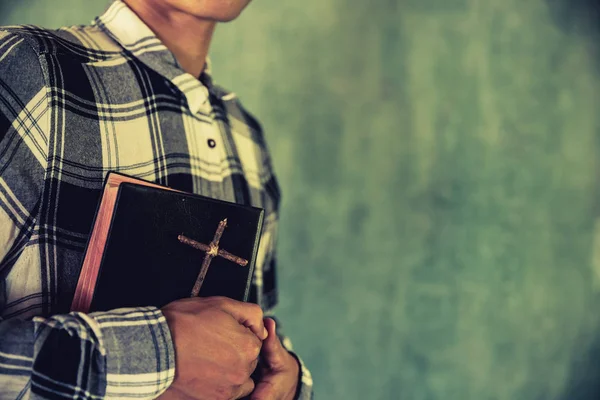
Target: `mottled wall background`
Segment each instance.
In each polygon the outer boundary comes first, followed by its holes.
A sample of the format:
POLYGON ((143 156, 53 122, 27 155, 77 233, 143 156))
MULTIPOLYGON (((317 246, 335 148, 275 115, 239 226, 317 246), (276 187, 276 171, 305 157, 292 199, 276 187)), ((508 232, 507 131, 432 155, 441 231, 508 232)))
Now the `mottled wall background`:
MULTIPOLYGON (((282 300, 281 315, 299 350, 313 370, 319 399, 500 400, 588 400, 600 398, 600 69, 597 0, 373 0, 308 0, 291 2, 256 0, 239 21, 219 28, 212 53, 217 82, 236 90, 245 103, 264 122, 285 196, 280 245, 282 300)), ((105 7, 105 0, 0 0, 0 23, 34 23, 53 27, 86 22, 105 7)))

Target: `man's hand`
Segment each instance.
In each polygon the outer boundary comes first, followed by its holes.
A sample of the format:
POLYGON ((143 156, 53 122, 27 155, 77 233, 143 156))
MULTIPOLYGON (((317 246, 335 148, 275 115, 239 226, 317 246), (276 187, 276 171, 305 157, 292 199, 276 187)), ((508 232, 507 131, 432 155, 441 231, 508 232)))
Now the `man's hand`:
POLYGON ((264 324, 268 332, 268 336, 264 343, 261 351, 262 361, 261 380, 256 383, 256 387, 250 398, 253 400, 293 400, 296 392, 298 382, 299 370, 299 365, 297 361, 282 345, 276 333, 276 324, 274 320, 270 318, 264 318, 264 324))
POLYGON ((251 393, 255 386, 250 376, 256 367, 263 340, 268 336, 263 321, 263 313, 259 306, 235 301, 222 297, 210 298, 193 298, 176 301, 165 306, 162 310, 170 329, 174 344, 176 356, 175 378, 173 383, 159 399, 228 400, 241 398, 251 393))

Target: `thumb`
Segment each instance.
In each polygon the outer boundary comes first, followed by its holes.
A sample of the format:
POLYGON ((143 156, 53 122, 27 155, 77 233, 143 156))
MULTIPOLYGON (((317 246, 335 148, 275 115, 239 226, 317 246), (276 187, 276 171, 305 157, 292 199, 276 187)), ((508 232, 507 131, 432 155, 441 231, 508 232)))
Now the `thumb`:
POLYGON ((264 325, 268 333, 268 337, 263 343, 261 352, 264 360, 268 367, 272 370, 277 370, 285 367, 282 353, 284 350, 276 331, 276 322, 271 318, 264 318, 264 325))

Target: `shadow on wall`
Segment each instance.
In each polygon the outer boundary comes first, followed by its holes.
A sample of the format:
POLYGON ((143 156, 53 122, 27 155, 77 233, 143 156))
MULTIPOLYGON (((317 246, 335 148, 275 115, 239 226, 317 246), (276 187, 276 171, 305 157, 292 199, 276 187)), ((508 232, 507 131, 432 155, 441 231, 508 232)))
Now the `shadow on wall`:
POLYGON ((551 14, 556 24, 567 33, 578 34, 592 41, 594 45, 589 47, 597 63, 597 71, 600 72, 600 0, 546 0, 551 14))
POLYGON ((600 68, 600 44, 598 41, 600 38, 600 0, 546 0, 551 14, 556 24, 568 33, 579 34, 591 40, 595 45, 590 47, 597 62, 597 66, 600 68))
MULTIPOLYGON (((592 44, 589 48, 597 62, 596 66, 599 74, 600 72, 600 0, 546 0, 549 10, 557 25, 567 33, 577 34, 590 40, 592 44)), ((570 366, 571 374, 565 391, 559 400, 583 400, 600 399, 600 326, 596 330, 597 335, 584 350, 580 357, 576 357, 570 366)))
POLYGON ((550 11, 558 25, 569 32, 575 32, 587 34, 600 34, 600 0, 545 0, 549 7, 550 11))
MULTIPOLYGON (((596 70, 600 75, 600 0, 546 0, 550 12, 558 26, 565 31, 572 34, 578 34, 589 40, 591 44, 590 48, 596 61, 596 70)), ((583 354, 575 359, 570 367, 571 373, 567 388, 559 400, 581 400, 600 399, 600 326, 596 330, 597 335, 585 349, 583 354)))
POLYGON ((557 400, 587 400, 600 399, 600 331, 598 331, 598 336, 587 349, 587 350, 579 359, 574 361, 570 367, 571 373, 565 390, 562 396, 557 400))

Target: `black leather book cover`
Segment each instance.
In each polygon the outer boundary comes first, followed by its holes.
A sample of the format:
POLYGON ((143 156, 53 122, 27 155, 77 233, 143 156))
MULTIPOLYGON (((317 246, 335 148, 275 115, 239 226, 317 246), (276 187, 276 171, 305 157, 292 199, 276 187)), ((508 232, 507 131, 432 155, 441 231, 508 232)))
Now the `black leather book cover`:
POLYGON ((161 307, 174 300, 189 297, 200 271, 206 252, 183 243, 177 238, 181 235, 208 246, 214 238, 220 222, 226 219, 227 224, 219 241, 219 248, 248 261, 247 265, 243 266, 217 255, 212 258, 199 296, 224 296, 246 302, 249 291, 262 227, 263 210, 195 195, 132 183, 120 183, 119 189, 97 275, 90 311, 104 311, 123 307, 150 306, 161 307))

